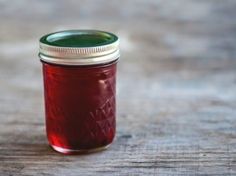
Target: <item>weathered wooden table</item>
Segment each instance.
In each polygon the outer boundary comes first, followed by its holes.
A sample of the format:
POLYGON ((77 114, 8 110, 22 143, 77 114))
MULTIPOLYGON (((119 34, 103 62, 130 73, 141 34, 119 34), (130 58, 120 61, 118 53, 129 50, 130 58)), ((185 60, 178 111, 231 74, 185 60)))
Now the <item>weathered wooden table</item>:
POLYGON ((66 176, 89 175, 236 175, 236 19, 236 0, 173 0, 127 1, 123 2, 102 0, 96 1, 19 1, 15 0, 9 1, 2 0, 0 4, 0 131, 0 176, 26 176, 37 175, 52 176, 61 175, 66 176), (37 58, 38 38, 42 35, 49 32, 69 28, 96 28, 115 32, 120 36, 122 56, 119 65, 118 94, 117 135, 112 147, 105 151, 87 155, 65 156, 55 152, 48 147, 45 135, 42 87, 41 65, 37 58))

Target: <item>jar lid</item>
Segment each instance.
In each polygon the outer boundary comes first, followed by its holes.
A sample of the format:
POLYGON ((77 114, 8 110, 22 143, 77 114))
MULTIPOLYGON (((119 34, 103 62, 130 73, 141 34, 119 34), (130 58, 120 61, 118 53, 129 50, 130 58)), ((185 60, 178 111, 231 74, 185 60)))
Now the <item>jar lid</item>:
POLYGON ((119 40, 117 36, 111 33, 103 31, 93 30, 65 30, 67 31, 62 31, 48 34, 42 37, 39 42, 40 47, 39 50, 39 55, 40 59, 46 62, 64 65, 90 65, 106 63, 114 61, 119 58, 119 40))

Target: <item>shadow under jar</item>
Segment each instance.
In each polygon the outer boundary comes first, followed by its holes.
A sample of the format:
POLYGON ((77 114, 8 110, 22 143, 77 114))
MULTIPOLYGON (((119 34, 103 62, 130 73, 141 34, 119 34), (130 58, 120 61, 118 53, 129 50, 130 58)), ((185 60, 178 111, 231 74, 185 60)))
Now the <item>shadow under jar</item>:
POLYGON ((68 30, 45 35, 40 40, 40 47, 39 56, 42 62, 43 68, 45 105, 46 123, 46 128, 48 140, 52 148, 57 151, 62 153, 69 154, 83 153, 101 150, 109 146, 112 142, 114 138, 116 129, 116 67, 119 56, 119 50, 118 46, 119 42, 118 37, 114 34, 102 31, 92 30, 68 30))

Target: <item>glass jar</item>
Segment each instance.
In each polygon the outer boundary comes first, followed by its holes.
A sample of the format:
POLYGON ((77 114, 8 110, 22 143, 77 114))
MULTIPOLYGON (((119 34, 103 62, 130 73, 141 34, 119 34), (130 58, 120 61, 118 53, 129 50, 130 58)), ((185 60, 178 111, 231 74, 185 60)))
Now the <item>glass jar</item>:
POLYGON ((66 154, 81 153, 101 150, 107 148, 112 142, 114 138, 116 129, 116 68, 119 55, 119 47, 118 49, 119 40, 117 36, 108 32, 93 30, 68 30, 45 35, 40 40, 40 47, 39 56, 42 62, 43 69, 44 85, 45 108, 46 120, 46 128, 48 140, 52 148, 57 151, 66 154))

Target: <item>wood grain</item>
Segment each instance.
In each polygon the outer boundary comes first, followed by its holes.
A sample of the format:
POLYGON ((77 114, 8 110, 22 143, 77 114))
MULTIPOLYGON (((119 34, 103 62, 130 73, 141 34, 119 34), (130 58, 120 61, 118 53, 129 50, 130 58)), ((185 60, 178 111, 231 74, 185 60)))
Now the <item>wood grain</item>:
POLYGON ((133 1, 129 0, 124 2, 99 0, 95 2, 91 1, 22 1, 0 1, 0 121, 0 176, 29 176, 33 175, 46 176, 64 175, 68 176, 89 175, 214 175, 236 175, 236 29, 236 2, 232 0, 183 0, 133 1), (48 32, 70 28, 93 28, 112 31, 118 34, 121 39, 121 57, 118 73, 118 95, 117 134, 116 139, 109 149, 105 151, 86 155, 66 156, 55 152, 48 146, 45 134, 41 66, 37 58, 38 46, 38 38, 48 32))

